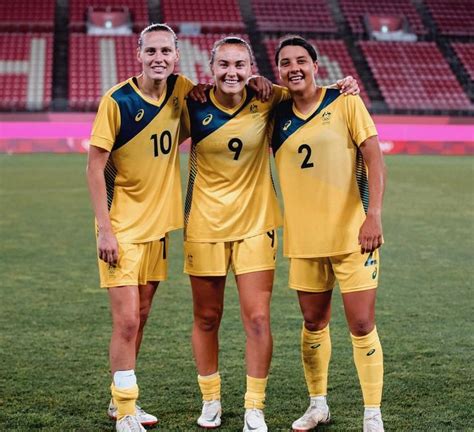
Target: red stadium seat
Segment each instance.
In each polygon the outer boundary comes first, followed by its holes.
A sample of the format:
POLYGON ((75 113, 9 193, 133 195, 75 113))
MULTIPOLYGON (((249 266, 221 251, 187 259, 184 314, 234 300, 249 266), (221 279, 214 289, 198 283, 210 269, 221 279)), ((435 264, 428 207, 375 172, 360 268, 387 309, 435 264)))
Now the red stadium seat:
POLYGON ((29 0, 27 1, 12 1, 14 2, 4 1, 0 1, 0 31, 28 31, 33 32, 48 31, 52 31, 54 27, 54 23, 56 0, 29 0))
POLYGON ((462 63, 469 75, 471 80, 474 80, 474 43, 453 43, 451 44, 462 63))
POLYGON ((350 0, 340 0, 341 9, 353 33, 358 34, 362 34, 365 32, 364 21, 364 14, 383 15, 401 15, 405 16, 413 32, 420 35, 428 33, 425 28, 417 11, 410 0, 372 1, 374 0, 360 0, 356 1, 350 0))
POLYGON ((363 41, 359 43, 386 102, 389 107, 395 109, 420 109, 441 110, 464 109, 471 110, 473 106, 434 42, 419 42, 415 43, 363 41))
POLYGON ((468 36, 474 36, 474 7, 472 0, 425 0, 424 2, 429 10, 437 27, 439 32, 445 35, 468 36))
POLYGON ((257 24, 257 28, 261 31, 296 32, 318 32, 333 33, 337 32, 337 28, 333 19, 326 1, 322 0, 314 0, 310 2, 302 2, 299 0, 252 0, 252 8, 257 24))
POLYGON ((32 33, 27 34, 15 33, 0 33, 0 77, 2 84, 0 88, 0 109, 7 110, 40 110, 49 108, 52 97, 52 72, 53 38, 52 34, 32 33))

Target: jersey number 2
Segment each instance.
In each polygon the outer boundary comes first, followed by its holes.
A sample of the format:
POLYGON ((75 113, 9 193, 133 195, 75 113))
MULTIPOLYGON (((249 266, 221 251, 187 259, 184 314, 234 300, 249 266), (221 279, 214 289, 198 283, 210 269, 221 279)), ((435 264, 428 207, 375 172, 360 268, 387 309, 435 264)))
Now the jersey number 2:
POLYGON ((159 140, 157 134, 153 134, 151 137, 154 147, 154 157, 158 157, 160 152, 164 155, 169 154, 171 150, 172 144, 172 137, 170 131, 166 130, 161 133, 159 140))
POLYGON ((298 151, 299 154, 306 152, 306 155, 301 165, 302 169, 314 167, 314 163, 310 162, 311 154, 311 147, 307 144, 303 144, 299 146, 298 151))

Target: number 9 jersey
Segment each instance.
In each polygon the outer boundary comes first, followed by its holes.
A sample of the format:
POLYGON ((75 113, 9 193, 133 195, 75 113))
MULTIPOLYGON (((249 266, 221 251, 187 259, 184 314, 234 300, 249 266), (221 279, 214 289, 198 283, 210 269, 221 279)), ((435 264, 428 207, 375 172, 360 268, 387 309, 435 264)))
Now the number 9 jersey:
POLYGON ((272 108, 289 94, 280 87, 274 85, 271 101, 262 102, 256 99, 252 90, 246 87, 240 104, 231 109, 222 106, 216 99, 213 88, 207 92, 207 102, 201 103, 188 99, 183 115, 183 123, 189 125, 192 139, 189 164, 189 177, 185 208, 185 240, 189 242, 228 242, 252 237, 272 230, 281 225, 281 215, 270 171, 270 154, 268 126, 272 108))
POLYGON ((297 111, 291 100, 280 103, 276 108, 272 144, 284 202, 284 255, 294 258, 310 258, 336 256, 360 250, 358 239, 359 230, 365 219, 368 205, 368 185, 366 168, 359 145, 368 138, 377 134, 374 124, 360 97, 340 95, 339 90, 323 88, 319 101, 312 112, 304 115, 297 111))
POLYGON ((109 214, 113 229, 118 241, 122 243, 141 243, 161 239, 167 232, 183 227, 183 218, 178 150, 180 131, 180 120, 185 97, 193 86, 191 81, 180 75, 170 75, 167 80, 166 89, 158 102, 140 93, 136 78, 131 78, 115 86, 103 96, 93 126, 90 145, 105 149, 111 153, 105 169, 105 176, 109 214))

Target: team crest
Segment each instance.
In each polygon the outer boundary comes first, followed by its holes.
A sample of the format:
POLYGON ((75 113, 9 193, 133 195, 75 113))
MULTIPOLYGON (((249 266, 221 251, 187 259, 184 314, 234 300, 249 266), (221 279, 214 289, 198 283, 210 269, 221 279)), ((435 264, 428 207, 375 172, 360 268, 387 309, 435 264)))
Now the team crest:
POLYGON ((173 107, 175 111, 179 109, 179 101, 177 96, 176 95, 173 99, 173 107))
POLYGON ((258 105, 256 104, 251 104, 249 108, 250 112, 253 114, 258 112, 258 105))
POLYGON ((322 122, 325 123, 329 123, 331 115, 331 113, 327 111, 324 111, 322 114, 322 122))
POLYGON ((203 120, 202 123, 205 127, 206 126, 212 121, 213 117, 213 115, 212 114, 208 114, 203 120))
POLYGON ((138 122, 143 118, 144 114, 144 109, 140 109, 137 113, 135 117, 135 121, 138 122))
POLYGON ((292 121, 290 120, 288 120, 283 127, 283 131, 287 131, 291 125, 292 121))

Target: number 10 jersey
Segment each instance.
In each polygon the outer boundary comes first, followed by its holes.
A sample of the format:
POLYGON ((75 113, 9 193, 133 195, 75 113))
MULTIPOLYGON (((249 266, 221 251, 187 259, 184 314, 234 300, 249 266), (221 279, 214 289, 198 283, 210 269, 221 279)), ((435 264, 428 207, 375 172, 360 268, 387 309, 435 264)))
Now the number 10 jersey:
POLYGON ((228 109, 219 104, 214 95, 214 88, 207 93, 207 103, 202 103, 188 100, 184 113, 190 128, 192 141, 190 154, 188 187, 185 205, 185 240, 192 242, 222 242, 233 241, 251 237, 267 232, 281 225, 281 216, 271 175, 268 125, 272 108, 287 95, 281 87, 275 86, 271 100, 267 102, 258 101, 250 88, 246 87, 241 103, 232 109, 228 109))
POLYGON ((167 80, 166 90, 158 101, 147 97, 140 92, 135 77, 116 85, 103 96, 92 130, 91 145, 102 148, 110 152, 109 159, 105 169, 105 177, 110 220, 115 234, 120 243, 141 243, 161 239, 167 232, 183 227, 183 216, 178 149, 180 133, 180 121, 185 97, 193 85, 191 81, 180 75, 171 75, 167 80))

